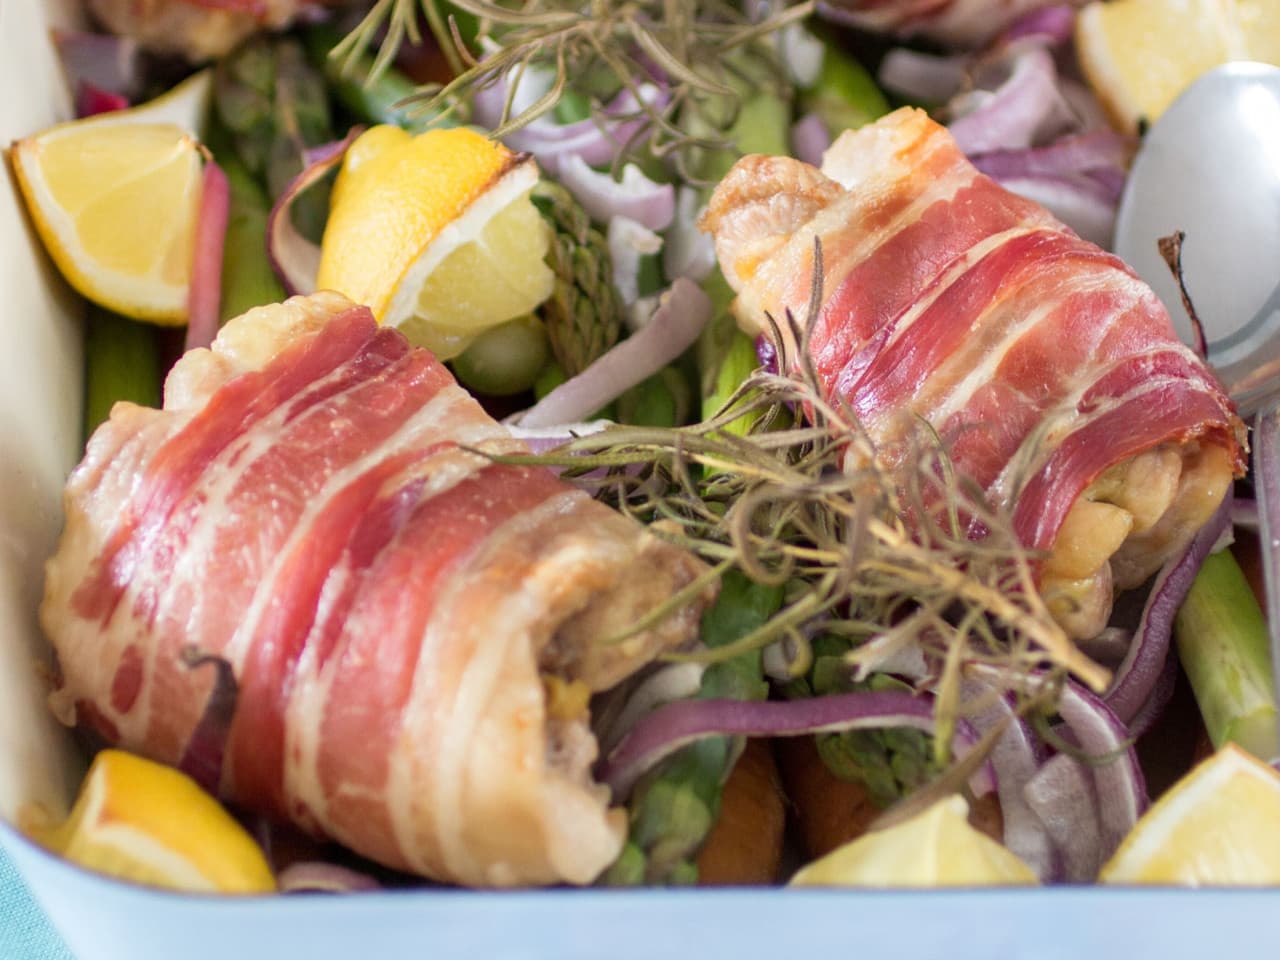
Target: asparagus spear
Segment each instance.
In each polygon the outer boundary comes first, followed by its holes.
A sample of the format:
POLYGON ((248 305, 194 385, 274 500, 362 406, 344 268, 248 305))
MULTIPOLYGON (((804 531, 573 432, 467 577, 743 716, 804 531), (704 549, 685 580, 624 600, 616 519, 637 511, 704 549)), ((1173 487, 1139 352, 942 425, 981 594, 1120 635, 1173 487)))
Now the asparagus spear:
MULTIPOLYGON (((265 186, 269 197, 277 197, 304 165, 305 149, 334 139, 324 78, 307 61, 301 43, 293 37, 266 37, 255 37, 218 63, 215 74, 214 97, 218 117, 229 131, 232 146, 245 168, 265 186)), ((303 195, 293 207, 294 223, 308 238, 319 241, 328 207, 327 191, 317 187, 303 195)))
POLYGON ((1239 565, 1228 549, 1210 555, 1202 566, 1175 619, 1174 632, 1179 657, 1189 679, 1211 741, 1216 748, 1231 740, 1266 761, 1275 758, 1280 750, 1276 735, 1276 698, 1268 654, 1269 640, 1263 613, 1239 565))
MULTIPOLYGON (((608 885, 627 885, 641 882, 675 884, 696 882, 695 855, 718 816, 721 789, 741 749, 741 738, 714 737, 684 747, 638 783, 629 804, 630 836, 622 855, 601 881, 608 885)), ((718 599, 702 618, 701 638, 708 647, 721 646, 745 635, 768 619, 782 605, 782 587, 763 587, 734 570, 724 577, 718 599)), ((757 650, 707 668, 698 696, 705 698, 763 699, 769 690, 762 674, 761 655, 757 650)))
POLYGON ((159 407, 161 395, 161 378, 159 352, 154 326, 130 320, 91 305, 88 312, 85 348, 86 369, 85 428, 86 437, 109 416, 112 405, 118 401, 130 401, 144 406, 159 407))
POLYGON ((592 226, 588 215, 566 189, 550 181, 540 181, 534 190, 533 200, 555 232, 548 254, 548 262, 557 277, 551 297, 540 309, 555 360, 568 376, 576 375, 617 342, 621 334, 622 305, 613 284, 611 262, 604 236, 592 226))
POLYGON ((393 66, 387 66, 375 76, 373 72, 373 57, 365 55, 350 61, 329 56, 342 37, 332 22, 322 22, 304 30, 303 37, 310 64, 322 72, 335 99, 358 122, 370 124, 391 124, 415 133, 423 132, 429 125, 452 126, 453 121, 428 114, 405 101, 418 90, 413 81, 393 66))

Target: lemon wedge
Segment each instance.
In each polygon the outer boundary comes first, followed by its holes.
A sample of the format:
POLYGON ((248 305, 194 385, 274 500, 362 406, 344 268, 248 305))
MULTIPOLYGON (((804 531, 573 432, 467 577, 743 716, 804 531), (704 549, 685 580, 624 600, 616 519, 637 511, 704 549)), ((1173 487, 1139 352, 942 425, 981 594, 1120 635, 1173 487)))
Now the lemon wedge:
POLYGON ((1076 47, 1084 74, 1118 128, 1135 133, 1141 121, 1153 122, 1193 80, 1212 68, 1236 60, 1255 60, 1280 64, 1280 5, 1274 0, 1096 0, 1081 10, 1076 22, 1076 47))
POLYGON ((35 840, 55 853, 92 870, 137 883, 180 891, 251 894, 275 891, 275 880, 262 852, 246 831, 210 796, 182 772, 119 750, 107 749, 96 755, 68 819, 58 826, 42 828, 28 824, 26 828, 35 840))
POLYGON ((190 78, 164 96, 136 108, 63 123, 16 142, 11 149, 12 167, 38 235, 65 278, 85 297, 128 317, 175 325, 185 324, 195 231, 201 192, 204 157, 197 135, 208 109, 210 78, 207 71, 190 78))
POLYGON ((1013 853, 969 824, 967 802, 957 794, 943 798, 911 818, 887 828, 865 834, 800 869, 789 883, 793 886, 924 887, 1003 885, 1033 885, 1039 882, 1033 870, 1013 853))
POLYGON ((431 130, 415 137, 397 127, 381 126, 365 131, 348 150, 331 194, 330 215, 322 241, 317 286, 338 291, 369 307, 381 322, 398 328, 415 344, 428 347, 444 360, 458 355, 483 331, 531 312, 552 293, 555 278, 545 259, 552 233, 528 196, 539 175, 535 163, 466 128, 431 130))
POLYGON ((1183 777, 1144 814, 1100 873, 1100 881, 1113 884, 1224 885, 1280 885, 1280 773, 1230 742, 1183 777))

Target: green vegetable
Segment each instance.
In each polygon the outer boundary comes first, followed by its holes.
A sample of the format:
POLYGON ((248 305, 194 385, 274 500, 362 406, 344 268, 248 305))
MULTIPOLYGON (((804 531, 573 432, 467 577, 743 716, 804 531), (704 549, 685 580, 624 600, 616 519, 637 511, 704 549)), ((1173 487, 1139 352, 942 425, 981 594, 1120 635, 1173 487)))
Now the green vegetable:
MULTIPOLYGON (((700 378, 701 410, 703 420, 711 418, 727 403, 745 379, 759 367, 754 341, 740 330, 728 307, 734 295, 719 270, 715 268, 702 285, 713 304, 713 318, 700 334, 695 351, 700 378)), ((725 429, 732 433, 744 436, 760 415, 756 412, 729 423, 725 429)))
POLYGON ((1216 748, 1231 740, 1266 761, 1278 755, 1276 699, 1269 659, 1269 641, 1263 613, 1241 569, 1230 551, 1224 550, 1211 555, 1202 566, 1175 620, 1174 634, 1179 656, 1189 679, 1209 736, 1216 748))
POLYGON ((271 267, 266 250, 266 231, 270 205, 264 192, 243 166, 235 161, 225 161, 221 164, 228 179, 230 194, 227 229, 225 237, 221 289, 220 319, 224 322, 256 306, 279 302, 285 298, 285 291, 271 267))
MULTIPOLYGON (((712 737, 684 747, 639 782, 629 804, 630 830, 628 843, 618 861, 601 880, 608 886, 636 883, 676 884, 696 882, 695 856, 719 814, 721 789, 741 749, 741 738, 712 737)), ((708 647, 724 646, 755 630, 782 606, 783 588, 757 585, 739 571, 731 571, 723 578, 717 602, 702 616, 701 638, 708 647)), ((764 699, 769 687, 763 678, 760 651, 755 650, 706 668, 698 696, 702 698, 764 699)))
POLYGON ((676 366, 667 366, 628 391, 616 400, 616 420, 621 423, 639 426, 674 427, 687 423, 692 405, 691 390, 683 375, 676 366))
POLYGON ((621 336, 623 307, 613 284, 611 262, 605 237, 591 225, 590 218, 569 192, 557 184, 543 180, 533 190, 533 201, 555 232, 546 258, 557 278, 553 293, 540 309, 555 360, 568 376, 576 375, 615 344, 621 336))
POLYGON ((474 340, 463 353, 452 361, 454 372, 462 383, 478 392, 492 396, 505 396, 524 392, 535 385, 548 359, 547 337, 543 324, 536 317, 522 317, 487 330, 474 340))
POLYGON ((820 35, 824 46, 823 64, 817 82, 800 96, 799 104, 801 113, 815 113, 825 122, 833 137, 848 129, 855 129, 889 112, 889 104, 866 69, 838 43, 828 36, 820 35))
POLYGON ((159 407, 161 400, 161 376, 159 354, 155 328, 149 324, 132 321, 91 305, 88 314, 85 347, 86 368, 85 437, 108 418, 112 405, 118 401, 129 401, 149 407, 159 407))
POLYGON ((316 68, 322 71, 333 97, 358 122, 372 125, 387 124, 398 126, 412 133, 423 132, 429 125, 452 126, 454 121, 435 117, 411 103, 405 103, 418 89, 411 80, 393 66, 387 66, 376 77, 372 75, 373 58, 366 55, 347 61, 329 55, 342 37, 330 21, 307 28, 303 34, 309 61, 316 68))
MULTIPOLYGON (((214 101, 218 118, 229 132, 231 146, 247 170, 264 186, 270 198, 279 197, 291 179, 303 169, 305 149, 334 140, 324 77, 308 63, 300 42, 292 37, 268 37, 264 35, 248 41, 218 63, 215 70, 214 101)), ((328 190, 317 187, 303 195, 293 207, 294 224, 310 239, 319 241, 328 209, 328 190)))

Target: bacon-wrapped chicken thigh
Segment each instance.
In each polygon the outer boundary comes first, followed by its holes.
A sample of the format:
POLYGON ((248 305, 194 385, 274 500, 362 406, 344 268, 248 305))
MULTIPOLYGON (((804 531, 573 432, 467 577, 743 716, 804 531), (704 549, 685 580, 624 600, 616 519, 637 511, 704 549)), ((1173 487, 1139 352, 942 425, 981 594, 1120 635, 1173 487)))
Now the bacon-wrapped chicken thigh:
POLYGON ((698 575, 702 564, 539 467, 499 464, 484 456, 525 449, 460 388, 439 361, 337 294, 323 293, 252 311, 225 326, 211 349, 189 351, 168 376, 163 410, 118 403, 66 487, 66 531, 48 567, 42 622, 56 649, 62 678, 53 703, 67 721, 91 724, 106 740, 170 764, 210 768, 208 751, 226 750, 210 785, 239 805, 291 820, 392 867, 469 885, 587 883, 614 859, 624 839, 625 817, 590 775, 597 748, 587 715, 590 694, 613 686, 661 652, 694 643, 705 595, 647 629, 608 644, 698 575), (240 691, 225 742, 210 744, 205 718, 217 675, 201 658, 229 665, 240 691))
POLYGON ((1204 363, 1177 338, 1163 304, 1121 260, 1080 238, 1035 203, 1011 193, 973 168, 947 131, 918 110, 904 108, 867 127, 843 134, 826 153, 821 170, 789 158, 752 155, 740 161, 717 187, 705 218, 726 277, 737 292, 735 311, 747 329, 763 331, 766 315, 806 317, 819 240, 823 265, 821 309, 807 340, 825 394, 856 412, 885 464, 901 468, 913 429, 925 419, 947 444, 956 469, 979 483, 992 503, 1008 509, 1022 543, 1047 555, 1039 569, 1042 590, 1062 625, 1078 638, 1096 634, 1108 620, 1114 591, 1140 585, 1212 515, 1244 463, 1244 431, 1231 403, 1204 363))

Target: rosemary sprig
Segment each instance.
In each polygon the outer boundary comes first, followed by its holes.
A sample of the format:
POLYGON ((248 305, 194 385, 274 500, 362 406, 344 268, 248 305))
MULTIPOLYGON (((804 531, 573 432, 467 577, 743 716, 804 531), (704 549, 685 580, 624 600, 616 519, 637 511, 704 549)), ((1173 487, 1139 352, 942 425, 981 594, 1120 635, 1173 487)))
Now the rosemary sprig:
POLYGON ((628 90, 637 104, 632 119, 646 119, 644 134, 621 146, 624 155, 631 153, 642 138, 651 156, 672 157, 685 170, 691 150, 723 149, 740 105, 744 63, 750 63, 750 84, 759 85, 762 74, 785 94, 791 87, 772 38, 781 28, 810 16, 816 0, 782 0, 766 15, 753 20, 738 4, 717 0, 517 0, 505 4, 484 0, 377 0, 357 27, 335 48, 333 56, 352 64, 377 44, 373 78, 392 61, 402 42, 420 42, 419 15, 425 20, 453 67, 454 79, 444 86, 427 87, 416 97, 424 112, 446 116, 465 111, 471 95, 509 77, 512 82, 495 136, 504 136, 549 113, 569 90, 583 95, 598 119, 612 96, 628 90), (538 70, 552 77, 546 91, 517 110, 514 95, 518 79, 538 70), (478 18, 479 30, 472 46, 463 41, 456 14, 478 18), (641 87, 658 79, 669 94, 659 102, 639 95, 641 87))

